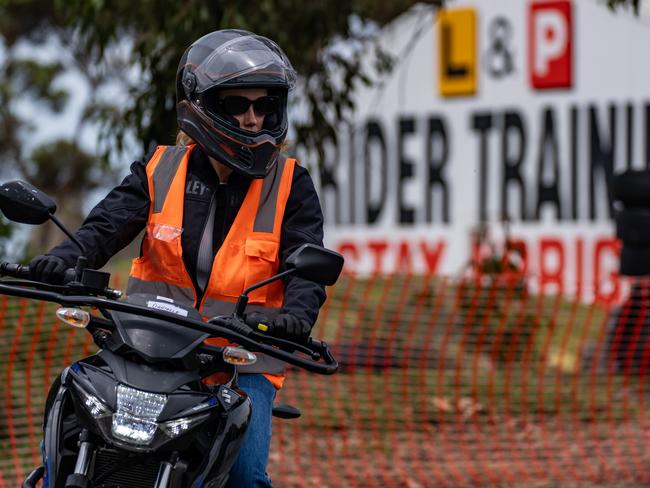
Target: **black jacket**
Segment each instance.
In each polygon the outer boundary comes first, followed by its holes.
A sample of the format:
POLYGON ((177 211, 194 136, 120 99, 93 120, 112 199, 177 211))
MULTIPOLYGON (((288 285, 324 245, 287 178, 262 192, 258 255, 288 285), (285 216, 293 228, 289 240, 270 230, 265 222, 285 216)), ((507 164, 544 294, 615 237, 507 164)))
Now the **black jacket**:
MULTIPOLYGON (((115 254, 127 245, 145 228, 149 213, 150 201, 145 167, 149 157, 131 164, 131 173, 92 210, 76 234, 86 250, 89 267, 96 269, 101 268, 115 254)), ((213 235, 213 247, 215 254, 221 246, 239 210, 250 184, 251 180, 234 172, 230 176, 226 184, 219 184, 219 178, 205 155, 197 148, 191 154, 187 173, 183 222, 183 232, 181 236, 184 263, 198 291, 196 272, 199 242, 208 216, 211 198, 215 191, 218 204, 213 235)), ((286 207, 281 231, 280 250, 281 264, 296 248, 305 243, 323 244, 323 218, 317 194, 308 171, 296 164, 291 190, 286 207)), ((326 298, 323 286, 295 277, 290 276, 285 279, 285 297, 282 311, 315 322, 320 307, 326 298)), ((62 258, 71 268, 75 264, 79 249, 67 240, 48 252, 62 258)))

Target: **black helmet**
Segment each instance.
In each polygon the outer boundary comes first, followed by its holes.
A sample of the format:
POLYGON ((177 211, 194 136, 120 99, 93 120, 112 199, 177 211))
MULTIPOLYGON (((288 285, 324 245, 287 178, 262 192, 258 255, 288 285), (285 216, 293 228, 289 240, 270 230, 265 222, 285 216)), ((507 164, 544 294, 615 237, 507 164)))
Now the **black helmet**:
POLYGON ((238 172, 253 178, 264 178, 276 163, 280 148, 287 134, 287 102, 288 92, 295 84, 296 74, 289 60, 276 43, 269 39, 246 31, 229 29, 212 32, 195 41, 183 54, 177 72, 177 117, 180 129, 193 139, 207 154, 238 172), (229 88, 267 88, 269 95, 279 98, 276 111, 265 116, 261 132, 253 133, 239 127, 238 121, 217 103, 217 92, 229 88))

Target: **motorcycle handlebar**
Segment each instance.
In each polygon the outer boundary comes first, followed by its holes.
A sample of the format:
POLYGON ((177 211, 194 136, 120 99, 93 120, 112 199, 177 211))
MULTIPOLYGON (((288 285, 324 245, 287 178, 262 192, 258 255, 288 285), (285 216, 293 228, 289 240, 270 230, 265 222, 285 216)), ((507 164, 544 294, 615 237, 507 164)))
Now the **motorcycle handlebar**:
MULTIPOLYGON (((250 349, 254 352, 260 352, 311 372, 328 375, 337 372, 338 364, 325 343, 320 341, 312 340, 308 343, 311 349, 320 354, 323 363, 303 358, 278 348, 260 342, 251 337, 234 331, 229 327, 230 323, 224 318, 213 318, 209 323, 130 303, 89 295, 68 295, 54 291, 31 288, 17 284, 13 285, 6 282, 0 282, 0 294, 48 301, 60 304, 64 306, 88 306, 108 310, 121 311, 164 320, 194 329, 215 336, 221 337, 250 349)), ((0 263, 0 274, 21 278, 30 272, 28 266, 0 263)))

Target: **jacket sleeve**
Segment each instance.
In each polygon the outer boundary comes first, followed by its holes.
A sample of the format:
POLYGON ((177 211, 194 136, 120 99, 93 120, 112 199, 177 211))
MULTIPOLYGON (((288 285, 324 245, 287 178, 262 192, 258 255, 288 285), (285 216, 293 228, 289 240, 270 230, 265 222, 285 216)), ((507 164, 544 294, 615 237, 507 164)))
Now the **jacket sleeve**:
MULTIPOLYGON (((125 177, 121 184, 111 190, 91 211, 79 229, 75 232, 75 236, 83 245, 88 262, 88 266, 93 269, 98 269, 104 266, 111 257, 131 242, 141 231, 145 227, 148 217, 150 203, 147 179, 145 167, 148 158, 134 162, 131 166, 131 173, 125 177)), ((51 249, 48 254, 59 256, 71 267, 75 265, 79 252, 79 248, 69 240, 65 241, 51 249)))
MULTIPOLYGON (((303 244, 308 243, 323 245, 323 217, 318 197, 311 178, 307 170, 301 166, 296 165, 290 194, 287 203, 283 220, 280 247, 281 260, 283 264, 290 254, 303 244)), ((326 299, 325 288, 321 285, 293 276, 287 276, 285 280, 284 301, 282 311, 307 320, 313 325, 316 321, 319 309, 326 299)))

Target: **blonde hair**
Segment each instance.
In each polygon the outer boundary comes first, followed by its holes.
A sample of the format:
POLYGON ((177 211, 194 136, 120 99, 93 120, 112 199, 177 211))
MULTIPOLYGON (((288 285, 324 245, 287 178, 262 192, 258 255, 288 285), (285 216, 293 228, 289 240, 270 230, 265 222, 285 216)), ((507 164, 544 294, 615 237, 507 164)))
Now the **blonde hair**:
POLYGON ((187 146, 194 144, 195 144, 195 141, 188 135, 183 131, 179 130, 176 137, 176 145, 187 146))

